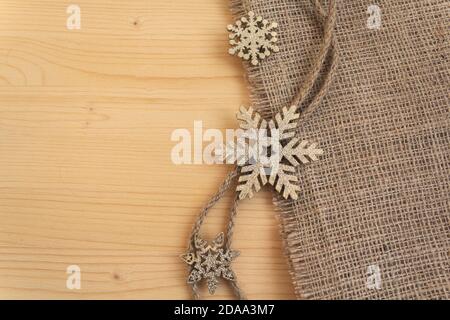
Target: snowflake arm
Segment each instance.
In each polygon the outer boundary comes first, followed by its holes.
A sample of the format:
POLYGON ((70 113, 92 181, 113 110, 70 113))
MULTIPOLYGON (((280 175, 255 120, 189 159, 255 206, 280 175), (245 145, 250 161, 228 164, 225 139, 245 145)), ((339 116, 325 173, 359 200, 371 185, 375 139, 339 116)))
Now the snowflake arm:
POLYGON ((323 150, 317 147, 317 143, 312 143, 308 145, 308 140, 303 140, 299 143, 299 138, 292 138, 286 146, 282 147, 282 157, 288 160, 291 165, 295 166, 299 165, 298 159, 301 163, 306 164, 312 161, 318 161, 318 156, 323 154, 323 150))
POLYGON ((247 197, 252 198, 255 193, 252 191, 258 192, 261 188, 263 186, 267 183, 267 176, 265 172, 264 168, 262 164, 258 162, 257 164, 252 164, 242 167, 241 174, 239 178, 239 183, 236 189, 239 193, 239 198, 243 199, 247 197))
POLYGON ((290 197, 295 200, 298 200, 298 194, 296 193, 300 191, 300 187, 297 185, 298 179, 293 173, 295 172, 295 167, 289 165, 279 164, 278 170, 274 170, 269 179, 269 183, 273 185, 277 192, 281 194, 282 188, 283 190, 282 196, 286 199, 290 197))
POLYGON ((240 124, 240 127, 245 130, 252 130, 265 129, 267 126, 267 122, 258 114, 260 113, 254 112, 253 107, 249 107, 247 110, 244 106, 241 106, 238 113, 237 114, 237 118, 240 124))
POLYGON ((276 114, 275 119, 269 122, 269 127, 272 129, 278 128, 279 141, 284 140, 294 137, 295 133, 294 129, 295 129, 297 125, 295 121, 300 117, 296 110, 296 106, 292 105, 289 109, 285 107, 282 110, 282 112, 276 114))

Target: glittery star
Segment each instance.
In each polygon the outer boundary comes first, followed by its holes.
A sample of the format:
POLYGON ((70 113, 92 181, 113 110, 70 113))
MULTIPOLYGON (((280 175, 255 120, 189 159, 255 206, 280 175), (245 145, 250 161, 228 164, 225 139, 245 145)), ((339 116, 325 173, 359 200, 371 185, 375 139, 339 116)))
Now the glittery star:
POLYGON ((197 236, 195 237, 194 246, 192 250, 180 256, 183 261, 191 267, 187 282, 190 284, 195 284, 205 278, 210 294, 214 294, 219 282, 217 278, 221 277, 230 281, 235 281, 236 277, 231 268, 231 262, 239 255, 239 251, 230 250, 225 248, 224 234, 220 233, 213 241, 211 244, 197 236))

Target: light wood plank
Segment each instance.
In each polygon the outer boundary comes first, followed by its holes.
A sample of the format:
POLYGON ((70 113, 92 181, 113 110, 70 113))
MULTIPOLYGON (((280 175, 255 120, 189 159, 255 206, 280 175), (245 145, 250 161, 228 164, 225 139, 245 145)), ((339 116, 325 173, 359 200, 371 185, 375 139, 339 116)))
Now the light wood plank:
MULTIPOLYGON (((169 138, 175 128, 192 128, 194 120, 202 120, 205 128, 236 128, 234 115, 240 105, 248 103, 248 94, 240 61, 227 55, 226 26, 231 20, 227 0, 140 0, 130 1, 76 0, 82 11, 82 29, 71 31, 66 29, 66 2, 54 0, 35 1, 2 0, 0 6, 0 298, 75 298, 94 298, 181 299, 191 297, 185 282, 186 268, 177 256, 185 250, 187 238, 198 211, 220 184, 230 167, 225 165, 174 165, 169 156, 174 143, 169 138), (82 290, 66 289, 66 267, 72 264, 80 265, 82 274, 82 290)), ((270 193, 266 190, 241 205, 235 235, 235 247, 243 252, 234 265, 242 286, 250 299, 294 298, 270 193)), ((229 194, 211 213, 204 234, 211 237, 225 227, 227 207, 232 199, 229 194)), ((214 298, 231 298, 231 291, 222 285, 214 298)))

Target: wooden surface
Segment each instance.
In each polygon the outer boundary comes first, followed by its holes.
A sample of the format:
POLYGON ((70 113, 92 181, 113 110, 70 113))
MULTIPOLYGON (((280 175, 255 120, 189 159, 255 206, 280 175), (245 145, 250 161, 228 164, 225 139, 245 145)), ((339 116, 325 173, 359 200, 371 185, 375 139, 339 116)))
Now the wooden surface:
MULTIPOLYGON (((138 0, 130 1, 82 0, 73 1, 81 7, 81 30, 66 30, 68 2, 58 0, 1 0, 0 9, 0 298, 97 298, 190 299, 190 292, 185 283, 186 269, 177 256, 185 250, 189 232, 199 210, 215 191, 231 167, 224 165, 173 165, 169 154, 174 144, 169 137, 175 128, 193 129, 193 120, 202 120, 205 128, 236 128, 235 113, 240 105, 248 103, 248 94, 240 61, 228 55, 226 25, 232 21, 226 0, 138 0), (66 267, 76 264, 81 268, 81 290, 66 289, 66 267)), ((294 298, 270 194, 267 190, 241 204, 233 246, 242 252, 234 265, 242 286, 250 299, 294 298)), ((204 230, 204 237, 211 237, 225 227, 227 209, 231 199, 229 195, 213 210, 204 230)), ((231 291, 222 282, 215 298, 231 298, 231 291)))

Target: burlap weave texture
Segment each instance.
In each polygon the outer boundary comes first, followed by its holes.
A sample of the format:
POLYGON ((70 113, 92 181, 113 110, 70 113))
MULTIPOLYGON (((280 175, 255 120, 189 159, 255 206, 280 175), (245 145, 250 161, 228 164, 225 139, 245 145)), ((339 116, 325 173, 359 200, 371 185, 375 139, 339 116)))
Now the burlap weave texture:
MULTIPOLYGON (((449 282, 450 142, 448 35, 449 6, 447 0, 407 0, 375 1, 381 9, 382 27, 377 30, 367 28, 367 8, 374 3, 370 0, 339 1, 335 34, 339 52, 340 63, 332 84, 318 109, 304 121, 298 124, 298 137, 318 142, 325 152, 321 161, 297 168, 302 190, 297 201, 273 198, 277 207, 296 294, 299 298, 322 299, 408 299, 449 298, 449 282), (368 273, 373 267, 380 271, 381 284, 379 289, 367 287, 368 273)), ((251 10, 269 20, 279 22, 279 51, 255 67, 245 63, 254 107, 268 119, 289 104, 313 62, 321 41, 321 26, 316 18, 310 0, 232 0, 232 11, 236 18, 251 10)))

